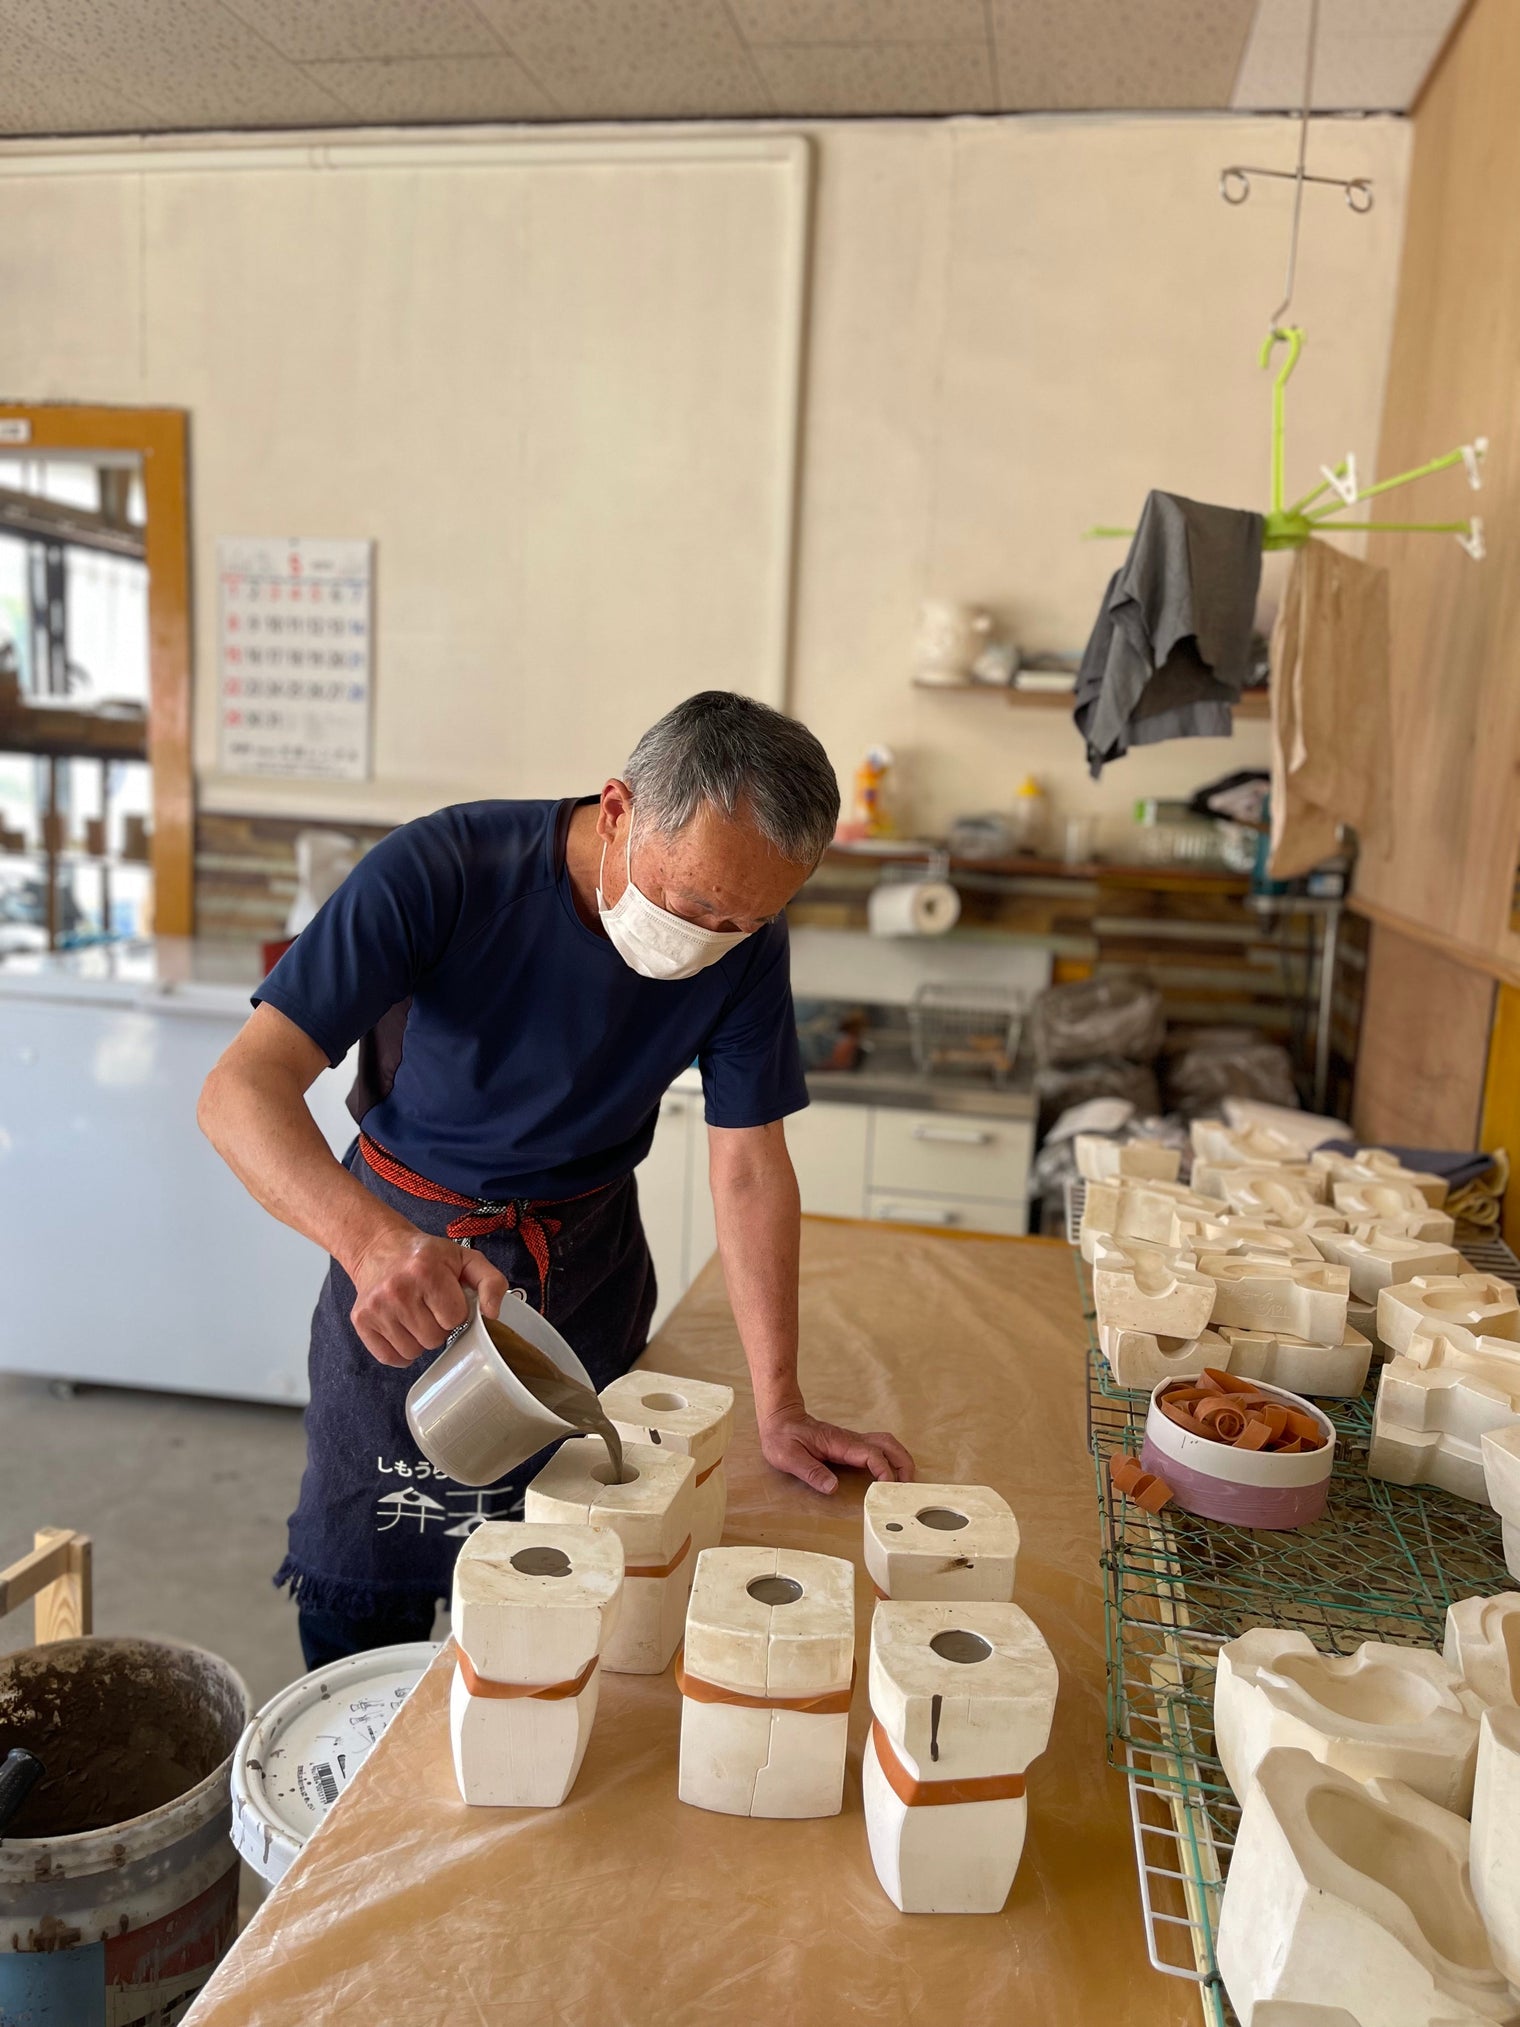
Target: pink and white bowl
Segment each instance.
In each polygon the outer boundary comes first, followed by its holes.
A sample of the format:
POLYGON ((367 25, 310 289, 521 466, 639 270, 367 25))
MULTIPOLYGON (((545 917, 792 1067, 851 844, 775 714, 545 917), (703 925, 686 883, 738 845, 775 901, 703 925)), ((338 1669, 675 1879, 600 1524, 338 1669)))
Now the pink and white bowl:
POLYGON ((1318 1519, 1327 1505, 1336 1438, 1332 1423, 1313 1403, 1286 1390, 1258 1383, 1257 1391, 1311 1417, 1324 1431, 1321 1449, 1287 1454, 1245 1450, 1192 1434, 1169 1419, 1159 1407, 1159 1396, 1180 1382, 1170 1377, 1156 1386, 1150 1400, 1141 1455, 1142 1468, 1166 1481, 1181 1509, 1205 1518, 1251 1528, 1290 1529, 1318 1519))

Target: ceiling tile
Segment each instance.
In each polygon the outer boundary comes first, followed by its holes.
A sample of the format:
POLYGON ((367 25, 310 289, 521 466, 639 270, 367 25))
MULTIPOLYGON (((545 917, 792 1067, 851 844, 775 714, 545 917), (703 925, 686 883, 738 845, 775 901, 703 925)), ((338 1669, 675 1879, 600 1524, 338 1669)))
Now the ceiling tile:
POLYGON ((323 124, 342 111, 328 93, 221 6, 200 0, 49 0, 44 13, 28 0, 0 0, 0 29, 31 28, 37 39, 75 62, 76 66, 148 107, 162 123, 190 126, 323 124))
POLYGON ((19 28, 8 25, 4 35, 4 56, 0 68, 0 134, 23 135, 137 130, 157 124, 153 115, 19 28))
POLYGON ((718 117, 768 113, 771 109, 763 84, 722 0, 478 0, 479 8, 504 44, 570 118, 718 117))
POLYGON ((307 65, 309 72, 361 120, 400 122, 470 120, 534 120, 554 117, 557 108, 512 58, 489 57, 329 62, 307 65))
POLYGON ((1256 0, 1103 0, 989 0, 1001 107, 1011 110, 1063 110, 1123 108, 1173 109, 1224 107, 1229 103, 1256 0))
POLYGON ((287 57, 301 63, 329 60, 439 56, 500 55, 500 44, 468 0, 367 0, 274 0, 222 0, 225 6, 287 57))
MULTIPOLYGON (((1315 62, 1314 105, 1319 111, 1400 109, 1409 107, 1440 51, 1462 6, 1462 0, 1324 0, 1315 62)), ((1310 9, 1306 0, 1263 0, 1240 67, 1231 103, 1240 110, 1286 110, 1301 106, 1310 9)))
POLYGON ((995 106, 989 47, 983 42, 870 45, 757 46, 754 58, 766 79, 778 113, 784 116, 883 115, 907 116, 989 111, 995 106))
POLYGON ((986 16, 983 0, 730 0, 731 11, 740 31, 751 44, 779 43, 790 44, 855 42, 967 42, 986 39, 986 16))

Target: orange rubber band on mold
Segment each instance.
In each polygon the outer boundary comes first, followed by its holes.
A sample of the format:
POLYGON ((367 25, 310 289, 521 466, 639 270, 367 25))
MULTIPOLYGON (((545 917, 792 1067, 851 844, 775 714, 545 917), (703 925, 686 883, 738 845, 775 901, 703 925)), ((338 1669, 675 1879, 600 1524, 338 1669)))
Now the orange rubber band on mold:
POLYGON ((894 1794, 908 1807, 976 1803, 1021 1798, 1026 1792, 1025 1775, 1018 1773, 996 1776, 953 1779, 921 1779, 913 1775, 898 1756, 880 1723, 873 1715, 871 1734, 880 1768, 894 1794))
POLYGON ((542 1685, 506 1683, 480 1676, 462 1649, 456 1649, 456 1663, 467 1693, 473 1697, 502 1700, 528 1698, 543 1700, 564 1700, 578 1696, 588 1685, 601 1657, 594 1654, 576 1678, 557 1683, 542 1685))
POLYGON ((855 1669, 852 1665, 850 1683, 844 1688, 810 1696, 796 1697, 748 1694, 731 1690, 702 1678, 688 1674, 684 1668, 684 1646, 676 1655, 674 1666, 675 1679, 682 1695, 695 1702, 730 1705, 741 1708, 789 1711, 805 1714, 845 1714, 849 1712, 855 1685, 855 1669))

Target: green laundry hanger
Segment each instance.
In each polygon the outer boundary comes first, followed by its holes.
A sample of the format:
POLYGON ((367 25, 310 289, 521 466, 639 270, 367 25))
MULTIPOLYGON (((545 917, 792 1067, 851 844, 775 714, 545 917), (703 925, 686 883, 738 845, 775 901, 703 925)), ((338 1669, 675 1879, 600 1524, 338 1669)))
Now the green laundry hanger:
MULTIPOLYGON (((1344 509, 1461 464, 1474 491, 1481 487, 1480 465, 1488 450, 1487 438, 1480 436, 1417 467, 1364 487, 1358 483, 1354 452, 1333 468, 1321 465, 1321 483, 1292 503, 1285 504, 1285 394, 1306 339, 1303 327, 1281 321, 1291 306, 1295 278, 1303 188, 1306 181, 1333 183, 1342 188, 1352 209, 1362 214, 1373 207, 1369 180, 1305 176, 1308 123, 1312 97, 1319 0, 1312 0, 1297 168, 1295 172, 1230 167, 1221 173, 1220 189, 1227 202, 1238 204, 1249 195, 1249 175, 1292 176, 1295 186, 1285 297, 1270 317, 1259 355, 1259 366, 1269 370, 1278 344, 1287 344, 1287 354, 1276 374, 1272 388, 1270 506, 1264 517, 1263 548, 1270 550, 1298 548, 1321 531, 1426 533, 1452 535, 1475 562, 1486 555, 1483 520, 1475 515, 1459 521, 1428 522, 1354 521, 1339 518, 1344 509), (1331 503, 1310 512, 1329 492, 1336 496, 1331 503)), ((1132 536, 1134 529, 1099 525, 1087 530, 1088 539, 1132 536)))

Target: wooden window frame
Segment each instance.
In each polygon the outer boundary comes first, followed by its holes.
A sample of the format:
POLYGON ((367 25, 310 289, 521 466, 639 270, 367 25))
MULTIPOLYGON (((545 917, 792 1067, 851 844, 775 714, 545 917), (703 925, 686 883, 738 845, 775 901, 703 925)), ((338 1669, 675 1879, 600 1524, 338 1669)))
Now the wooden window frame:
POLYGON ((146 502, 145 561, 148 572, 149 668, 148 750, 152 781, 154 920, 156 934, 190 935, 194 924, 194 785, 190 742, 192 693, 188 487, 188 414, 180 409, 52 403, 0 403, 0 422, 25 424, 25 440, 0 442, 0 455, 45 458, 49 452, 118 451, 139 454, 146 502))

